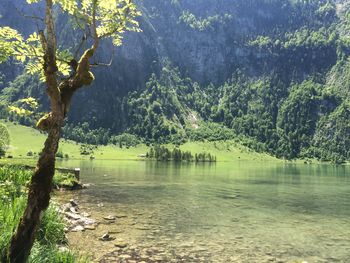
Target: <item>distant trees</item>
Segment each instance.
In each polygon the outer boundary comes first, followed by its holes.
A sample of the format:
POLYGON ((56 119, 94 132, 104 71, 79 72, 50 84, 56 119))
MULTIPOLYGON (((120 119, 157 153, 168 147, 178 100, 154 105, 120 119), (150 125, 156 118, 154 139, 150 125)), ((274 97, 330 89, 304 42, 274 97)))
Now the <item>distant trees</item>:
POLYGON ((223 16, 217 15, 209 16, 205 18, 197 17, 192 13, 187 10, 182 12, 181 16, 179 18, 179 22, 183 22, 184 23, 193 29, 200 31, 204 31, 208 29, 214 29, 215 25, 223 25, 227 22, 233 19, 233 15, 231 14, 227 14, 221 15, 223 16))
POLYGON ((164 161, 185 162, 215 162, 217 161, 216 156, 213 155, 209 153, 201 153, 193 155, 190 151, 182 151, 178 148, 173 148, 175 149, 171 150, 164 146, 154 146, 156 147, 151 147, 149 151, 146 156, 150 159, 154 159, 158 161, 164 161))
POLYGON ((85 122, 81 123, 75 124, 68 124, 68 123, 64 126, 62 130, 64 138, 74 140, 74 141, 86 144, 99 145, 105 145, 109 143, 111 134, 109 130, 107 129, 101 128, 95 129, 91 129, 89 123, 85 122))
POLYGON ((305 155, 310 156, 314 156, 324 161, 331 161, 335 163, 342 163, 350 159, 350 101, 348 100, 337 107, 333 112, 328 115, 323 116, 320 120, 317 125, 317 131, 312 141, 312 147, 305 152, 305 155))
POLYGON ((109 141, 113 144, 119 146, 119 148, 127 147, 125 148, 134 147, 141 143, 141 140, 135 135, 127 133, 123 133, 123 134, 112 136, 109 141))
POLYGON ((312 137, 315 131, 317 122, 319 117, 319 113, 322 100, 320 95, 321 85, 315 83, 311 81, 306 81, 299 85, 292 87, 288 98, 284 102, 281 106, 277 121, 277 125, 280 139, 279 140, 279 154, 290 159, 296 158, 300 153, 303 148, 309 147, 312 140, 312 137))

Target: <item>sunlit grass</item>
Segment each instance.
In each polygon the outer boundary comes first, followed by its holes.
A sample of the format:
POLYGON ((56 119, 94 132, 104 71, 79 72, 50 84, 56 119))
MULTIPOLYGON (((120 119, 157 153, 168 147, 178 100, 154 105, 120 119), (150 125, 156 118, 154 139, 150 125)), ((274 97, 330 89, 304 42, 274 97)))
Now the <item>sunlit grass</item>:
MULTIPOLYGON (((13 156, 13 159, 4 159, 0 160, 1 163, 19 164, 29 164, 34 165, 45 140, 45 135, 31 128, 7 122, 6 124, 10 132, 11 138, 11 146, 7 154, 13 156), (29 151, 35 154, 33 157, 28 158, 27 154, 29 151)), ((180 148, 185 151, 189 151, 193 154, 207 152, 216 156, 218 162, 239 161, 237 160, 277 161, 278 159, 263 153, 257 153, 241 145, 233 140, 227 140, 229 141, 207 142, 188 142, 181 146, 180 148)), ((94 151, 93 155, 95 159, 102 160, 138 160, 143 159, 139 156, 147 153, 149 149, 145 144, 141 144, 136 147, 125 148, 127 147, 120 148, 114 145, 99 146, 94 151)), ((91 156, 82 156, 80 153, 80 144, 67 140, 62 140, 60 144, 60 152, 69 156, 69 159, 87 159, 91 156)), ((168 145, 169 147, 173 147, 172 145, 168 145)))
MULTIPOLYGON (((27 199, 27 186, 33 171, 23 169, 18 166, 5 166, 0 168, 0 250, 0 259, 6 258, 7 249, 9 246, 11 237, 15 231, 25 208, 27 199)), ((45 213, 37 233, 37 238, 31 254, 29 262, 65 263, 76 262, 87 262, 87 259, 79 257, 77 254, 68 250, 60 250, 58 246, 65 246, 67 241, 64 230, 65 225, 63 217, 57 210, 57 205, 53 203, 45 213)))

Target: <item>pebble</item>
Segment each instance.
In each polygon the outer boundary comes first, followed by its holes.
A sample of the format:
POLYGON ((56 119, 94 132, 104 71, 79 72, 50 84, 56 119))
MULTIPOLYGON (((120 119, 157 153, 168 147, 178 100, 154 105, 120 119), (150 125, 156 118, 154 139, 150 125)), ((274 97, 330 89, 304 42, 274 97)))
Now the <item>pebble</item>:
POLYGON ((118 256, 120 259, 130 259, 131 257, 131 256, 126 254, 123 254, 118 256))
POLYGON ((72 207, 77 207, 78 206, 77 202, 73 199, 72 198, 69 202, 72 207))
POLYGON ((85 224, 84 229, 89 230, 95 230, 96 228, 96 226, 94 225, 86 225, 85 224))
POLYGON ((151 229, 147 226, 137 226, 136 229, 141 230, 149 230, 151 229))
POLYGON ((79 225, 76 226, 72 229, 70 230, 73 232, 78 232, 86 230, 85 229, 83 226, 79 225))
POLYGON ((128 216, 124 214, 120 214, 115 216, 117 217, 115 218, 125 218, 128 216))
POLYGON ((128 244, 122 241, 118 241, 118 242, 114 244, 115 246, 120 248, 124 248, 128 246, 128 244))
POLYGON ((65 216, 70 219, 77 220, 81 219, 81 216, 74 213, 66 212, 65 211, 65 216))
POLYGON ((90 213, 84 212, 80 214, 84 217, 89 217, 92 215, 90 213))
POLYGON ((63 246, 59 246, 58 250, 61 252, 68 252, 69 250, 67 247, 63 246))
POLYGON ((110 236, 107 232, 106 234, 102 235, 103 236, 98 239, 101 241, 110 241, 115 240, 115 238, 110 236))
POLYGON ((77 214, 80 212, 78 212, 76 207, 72 207, 68 210, 73 213, 77 214))
POLYGON ((113 221, 116 220, 116 217, 111 215, 107 216, 102 218, 109 221, 113 221))

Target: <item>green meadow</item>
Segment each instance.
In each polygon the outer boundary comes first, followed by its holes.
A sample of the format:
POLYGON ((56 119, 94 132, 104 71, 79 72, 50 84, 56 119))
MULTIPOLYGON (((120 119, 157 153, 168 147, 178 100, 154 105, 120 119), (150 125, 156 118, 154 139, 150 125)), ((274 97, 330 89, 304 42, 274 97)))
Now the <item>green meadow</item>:
MULTIPOLYGON (((228 141, 206 142, 188 142, 180 146, 180 150, 189 151, 193 154, 197 154, 205 152, 210 153, 216 156, 218 162, 226 162, 242 160, 273 161, 281 161, 276 158, 264 153, 257 153, 244 146, 241 145, 232 140, 228 141)), ((23 162, 23 159, 26 159, 28 163, 34 162, 37 158, 45 141, 46 135, 32 128, 8 122, 4 122, 10 133, 11 140, 9 148, 6 155, 14 157, 12 159, 2 160, 2 162, 8 162, 12 163, 23 162)), ((88 159, 93 155, 95 159, 102 160, 143 160, 142 155, 146 154, 149 149, 145 144, 141 144, 136 147, 125 148, 127 147, 120 148, 114 145, 102 145, 94 147, 92 155, 81 155, 80 151, 82 145, 73 141, 62 139, 60 143, 59 151, 64 155, 68 155, 68 159, 88 159)), ((165 145, 170 149, 174 148, 174 145, 169 144, 165 145)))

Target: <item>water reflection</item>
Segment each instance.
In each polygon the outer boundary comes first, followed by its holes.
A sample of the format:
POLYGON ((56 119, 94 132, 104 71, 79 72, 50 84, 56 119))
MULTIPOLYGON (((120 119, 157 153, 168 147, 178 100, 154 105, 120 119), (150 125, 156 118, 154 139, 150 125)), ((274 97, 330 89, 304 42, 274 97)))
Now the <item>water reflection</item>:
POLYGON ((73 234, 71 238, 87 239, 84 250, 98 250, 95 254, 111 252, 110 256, 118 260, 120 253, 132 254, 135 260, 148 259, 152 263, 151 257, 157 256, 162 257, 164 262, 185 260, 187 262, 292 262, 296 260, 306 260, 310 262, 350 262, 350 201, 349 167, 325 165, 303 165, 275 163, 242 162, 192 165, 194 164, 177 165, 172 163, 91 161, 71 164, 82 168, 82 177, 85 182, 93 183, 92 187, 80 193, 76 197, 83 206, 90 210, 94 217, 100 218, 104 215, 124 213, 127 217, 118 221, 115 225, 102 225, 92 234, 73 234), (112 247, 108 249, 95 240, 105 230, 118 232, 119 237, 131 244, 126 250, 117 251, 112 247), (104 207, 97 207, 101 202, 104 207), (86 244, 92 244, 87 249, 86 244))

